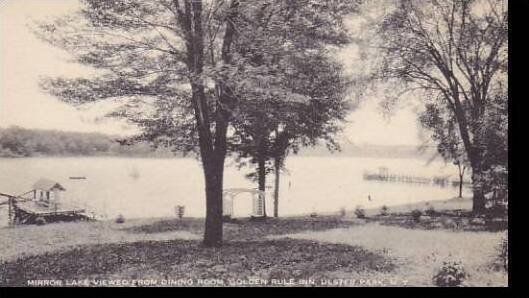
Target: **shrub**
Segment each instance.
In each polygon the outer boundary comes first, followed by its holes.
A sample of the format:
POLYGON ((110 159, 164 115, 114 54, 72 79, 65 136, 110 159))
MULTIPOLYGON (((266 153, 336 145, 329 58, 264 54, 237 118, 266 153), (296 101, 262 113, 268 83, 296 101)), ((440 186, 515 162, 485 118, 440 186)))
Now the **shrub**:
POLYGON ((383 205, 380 210, 380 215, 384 216, 388 214, 388 212, 389 208, 387 206, 383 205))
POLYGON ((442 219, 443 227, 450 229, 455 229, 459 227, 459 225, 456 220, 453 219, 449 217, 442 219))
POLYGON ((115 222, 119 224, 121 224, 125 222, 125 219, 123 215, 121 214, 119 214, 116 219, 115 222))
POLYGON ((46 220, 42 217, 37 217, 35 220, 35 224, 38 225, 44 225, 46 224, 46 220))
POLYGON ((445 287, 450 287, 461 286, 463 281, 467 276, 465 271, 461 262, 455 261, 445 261, 438 272, 433 276, 433 282, 436 286, 445 287))
POLYGON ((429 216, 434 216, 436 213, 436 211, 434 207, 430 205, 425 211, 425 214, 429 216))
POLYGON ((355 214, 357 218, 362 219, 366 218, 366 214, 364 209, 360 207, 356 207, 356 210, 355 208, 354 214, 355 214))
POLYGON ((177 217, 180 219, 182 219, 185 213, 185 206, 180 205, 179 204, 176 208, 177 217))
POLYGON ((342 208, 340 208, 339 212, 339 216, 341 217, 345 217, 346 215, 346 210, 343 206, 342 208))
POLYGON ((508 211, 506 205, 498 204, 500 203, 495 203, 486 209, 486 216, 492 218, 497 217, 502 218, 506 218, 508 213, 508 211))
POLYGON ((420 221, 420 217, 422 216, 422 211, 418 209, 415 209, 411 211, 411 215, 414 221, 420 221))
POLYGON ((505 233, 502 238, 500 242, 499 249, 499 258, 502 263, 503 266, 506 271, 508 270, 508 237, 506 233, 505 233))
POLYGON ((484 218, 480 216, 476 216, 478 217, 474 217, 470 220, 470 224, 473 225, 484 225, 486 223, 484 218))

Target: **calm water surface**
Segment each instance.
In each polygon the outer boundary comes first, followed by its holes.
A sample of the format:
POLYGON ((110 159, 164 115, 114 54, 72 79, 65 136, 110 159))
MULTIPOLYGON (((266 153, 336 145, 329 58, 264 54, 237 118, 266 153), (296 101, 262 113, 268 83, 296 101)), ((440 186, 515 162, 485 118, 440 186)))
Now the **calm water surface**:
MULTIPOLYGON (((112 218, 122 213, 126 218, 175 216, 175 205, 185 205, 187 216, 205 216, 204 180, 199 161, 192 159, 166 159, 87 157, 85 158, 30 158, 10 159, 0 158, 0 192, 18 195, 32 189, 32 184, 40 178, 47 178, 55 180, 62 184, 67 190, 64 195, 64 199, 83 207, 102 217, 112 218), (70 180, 71 176, 86 176, 86 180, 70 180)), ((353 209, 360 204, 366 208, 386 205, 388 206, 421 201, 452 198, 457 195, 457 188, 400 183, 365 181, 362 176, 364 171, 376 171, 378 167, 387 167, 391 173, 429 177, 444 175, 451 175, 452 180, 457 178, 457 169, 453 166, 438 162, 427 164, 423 159, 400 159, 325 157, 295 157, 289 157, 286 166, 289 172, 282 174, 280 192, 280 215, 293 215, 311 212, 336 212, 341 208, 353 209)), ((254 184, 243 177, 249 170, 239 171, 232 162, 227 162, 224 188, 255 188, 254 184)), ((251 195, 240 195, 236 201, 234 208, 235 215, 244 216, 251 211, 251 195)), ((272 188, 267 199, 267 212, 272 215, 272 188)), ((5 221, 5 205, 3 205, 0 220, 5 221)), ((266 184, 273 186, 273 175, 270 175, 266 184)))

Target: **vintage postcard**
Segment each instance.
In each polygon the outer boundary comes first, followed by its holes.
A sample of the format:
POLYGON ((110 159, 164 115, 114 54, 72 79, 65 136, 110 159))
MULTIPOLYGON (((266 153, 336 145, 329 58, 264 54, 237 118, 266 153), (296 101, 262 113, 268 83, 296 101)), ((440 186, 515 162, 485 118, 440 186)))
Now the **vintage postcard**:
POLYGON ((0 287, 463 287, 508 287, 508 0, 298 0, 149 0, 0 0, 0 287))

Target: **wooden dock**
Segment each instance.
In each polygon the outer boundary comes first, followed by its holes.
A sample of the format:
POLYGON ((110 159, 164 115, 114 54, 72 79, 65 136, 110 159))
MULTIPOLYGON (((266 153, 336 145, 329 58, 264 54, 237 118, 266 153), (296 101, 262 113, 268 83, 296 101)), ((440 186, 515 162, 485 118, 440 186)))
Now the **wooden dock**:
POLYGON ((66 221, 87 220, 91 219, 85 214, 85 210, 72 205, 64 203, 55 204, 47 206, 29 198, 23 196, 30 192, 18 196, 0 193, 0 196, 8 197, 8 213, 10 225, 19 224, 42 224, 60 221, 66 221))

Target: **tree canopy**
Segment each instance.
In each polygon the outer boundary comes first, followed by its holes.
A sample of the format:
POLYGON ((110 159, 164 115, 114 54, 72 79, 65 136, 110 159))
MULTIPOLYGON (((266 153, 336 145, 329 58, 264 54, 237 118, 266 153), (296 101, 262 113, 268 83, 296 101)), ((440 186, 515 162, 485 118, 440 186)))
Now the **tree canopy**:
MULTIPOLYGON (((288 63, 302 60, 305 56, 328 54, 331 46, 340 46, 348 42, 343 18, 355 8, 356 2, 336 0, 323 2, 309 0, 295 1, 266 0, 251 2, 230 1, 164 0, 149 1, 129 0, 83 0, 81 11, 39 25, 35 32, 45 40, 71 53, 74 61, 99 69, 97 78, 48 78, 42 82, 42 87, 66 102, 76 105, 99 100, 118 100, 123 107, 111 115, 125 117, 144 130, 137 140, 148 140, 154 143, 172 146, 178 150, 198 152, 202 163, 206 185, 206 225, 204 243, 210 246, 220 245, 222 238, 222 194, 224 161, 229 149, 228 139, 232 123, 243 123, 264 101, 271 101, 308 105, 309 98, 293 85, 288 63)), ((313 112, 307 117, 316 117, 318 113, 313 112)), ((314 70, 307 68, 308 73, 314 70)))
POLYGON ((403 97, 419 98, 425 102, 426 112, 430 118, 440 114, 446 116, 445 136, 449 135, 450 124, 454 124, 468 160, 471 166, 474 194, 474 212, 484 211, 486 201, 484 195, 487 191, 484 174, 493 164, 487 161, 488 152, 486 137, 491 113, 496 113, 497 99, 507 101, 507 96, 501 96, 505 91, 507 85, 508 39, 508 18, 506 1, 498 0, 481 0, 459 1, 449 0, 435 1, 398 0, 375 28, 378 35, 373 43, 380 57, 378 66, 374 70, 372 78, 391 87, 386 94, 391 99, 403 97))

